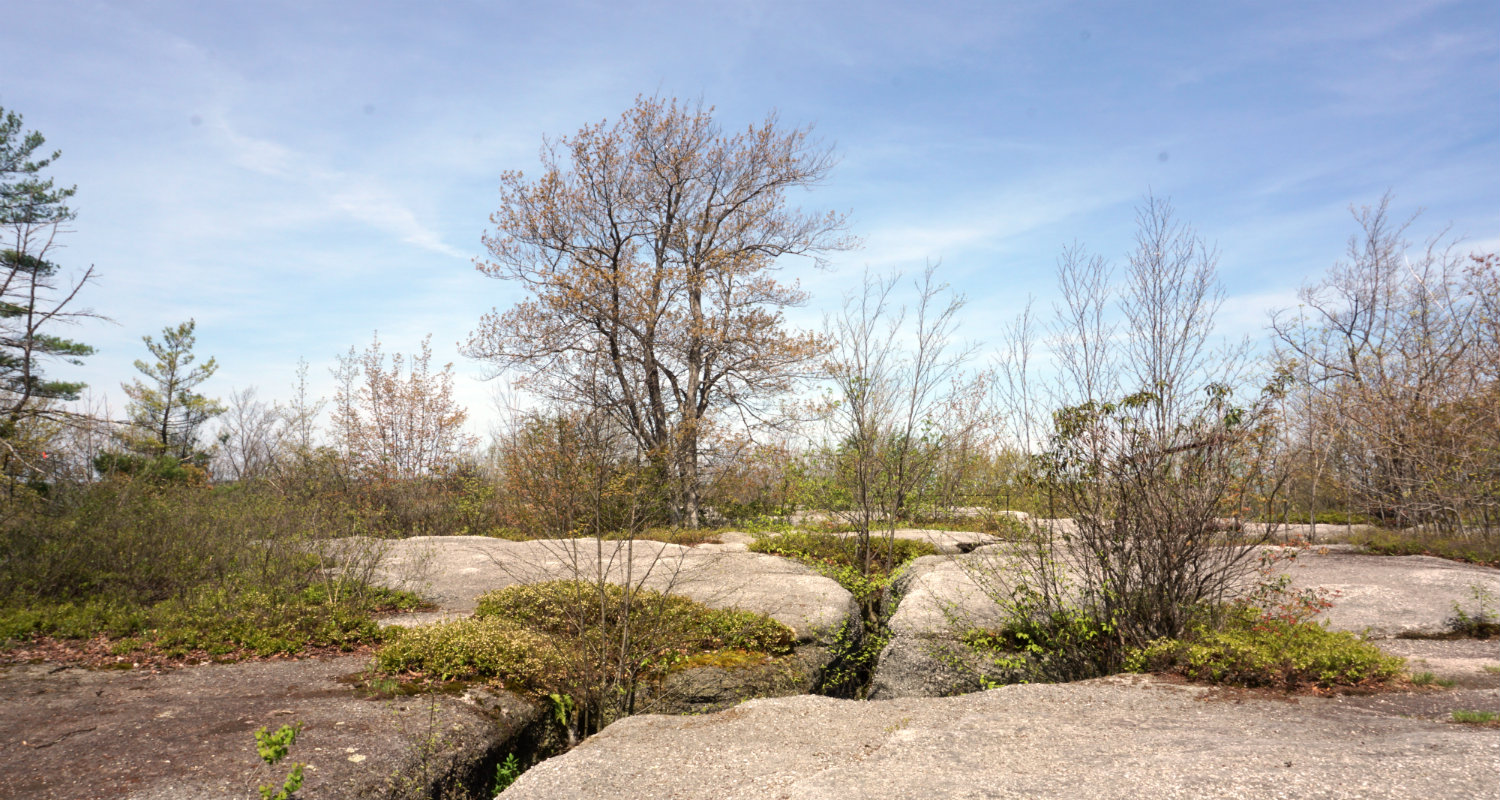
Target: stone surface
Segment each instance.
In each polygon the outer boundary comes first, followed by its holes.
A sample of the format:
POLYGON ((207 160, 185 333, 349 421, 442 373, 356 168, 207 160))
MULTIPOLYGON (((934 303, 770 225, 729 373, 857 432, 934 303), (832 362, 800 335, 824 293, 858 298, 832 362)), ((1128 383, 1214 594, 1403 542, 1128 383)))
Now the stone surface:
POLYGON ((444 695, 375 700, 362 698, 341 678, 365 669, 369 658, 355 656, 324 660, 279 661, 185 667, 154 674, 145 670, 88 670, 41 664, 6 667, 0 674, 0 797, 37 800, 212 800, 255 796, 257 785, 284 779, 293 761, 308 764, 299 798, 429 798, 432 782, 478 770, 502 756, 511 740, 542 712, 538 707, 506 692, 483 692, 466 698, 444 695), (304 726, 285 762, 269 768, 257 758, 254 731, 299 722, 304 726))
MULTIPOLYGON (((995 545, 954 557, 927 557, 913 562, 896 586, 901 600, 889 623, 893 637, 884 649, 869 694, 877 699, 911 696, 937 696, 977 690, 985 665, 952 641, 957 630, 996 627, 1001 621, 1000 608, 989 598, 1007 595, 1017 566, 1008 545, 995 545)), ((1487 592, 1490 613, 1500 613, 1500 570, 1421 556, 1392 557, 1364 554, 1347 545, 1297 550, 1297 557, 1280 565, 1295 587, 1328 589, 1333 606, 1318 617, 1335 629, 1359 633, 1383 643, 1404 635, 1433 635, 1448 631, 1457 607, 1476 615, 1487 592)))
POLYGON ((960 697, 858 702, 808 696, 751 701, 732 710, 701 717, 642 716, 619 721, 566 755, 544 762, 523 775, 504 795, 506 800, 632 797, 717 800, 776 797, 796 800, 866 798, 1328 798, 1461 798, 1491 800, 1500 796, 1500 731, 1392 716, 1319 698, 1273 698, 1172 684, 1153 678, 1130 676, 1062 685, 1019 685, 960 697))
MULTIPOLYGON (((939 553, 949 555, 970 552, 981 546, 994 544, 999 541, 995 536, 980 532, 956 531, 929 529, 908 529, 895 529, 891 536, 897 539, 922 541, 933 545, 939 553)), ((840 533, 831 535, 847 538, 856 537, 856 533, 840 533)), ((886 531, 872 532, 872 540, 885 536, 886 531)))
POLYGON ((564 579, 592 580, 603 574, 612 582, 627 582, 684 596, 715 608, 736 608, 763 613, 793 628, 802 644, 831 645, 842 627, 860 615, 853 597, 837 583, 789 560, 763 554, 694 548, 651 541, 627 543, 579 539, 515 542, 485 537, 418 537, 392 542, 373 577, 388 586, 411 588, 438 605, 439 611, 395 616, 387 620, 396 624, 423 624, 440 618, 472 614, 481 594, 515 584, 564 579))

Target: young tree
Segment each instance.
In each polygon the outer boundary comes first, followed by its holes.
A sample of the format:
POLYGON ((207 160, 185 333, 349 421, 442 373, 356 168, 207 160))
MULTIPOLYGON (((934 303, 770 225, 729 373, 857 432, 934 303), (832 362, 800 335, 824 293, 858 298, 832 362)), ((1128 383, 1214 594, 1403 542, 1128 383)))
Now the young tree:
POLYGON ((39 154, 45 140, 39 132, 23 132, 21 116, 0 108, 0 451, 4 474, 10 476, 33 455, 23 442, 35 438, 22 429, 41 418, 64 418, 56 401, 76 400, 84 384, 47 378, 42 365, 55 359, 75 364, 93 353, 93 347, 56 335, 57 326, 98 315, 73 305, 80 291, 93 277, 92 266, 75 279, 61 280, 59 265, 49 259, 65 226, 76 215, 66 204, 76 188, 59 188, 40 175, 61 153, 39 154))
POLYGON ((393 354, 389 369, 378 338, 360 355, 352 349, 340 359, 340 367, 334 371, 340 382, 334 401, 333 429, 340 451, 356 474, 374 478, 405 479, 441 473, 455 465, 460 457, 477 444, 477 439, 462 430, 468 412, 453 399, 452 364, 446 364, 438 374, 430 371, 430 335, 423 339, 419 355, 411 357, 409 371, 403 354, 393 354))
POLYGON ((806 300, 801 289, 775 280, 776 259, 784 255, 821 255, 852 246, 840 214, 810 215, 786 208, 789 193, 822 182, 834 164, 830 152, 810 142, 808 128, 783 129, 774 115, 736 135, 724 134, 707 109, 643 97, 613 125, 594 124, 543 149, 543 175, 532 183, 516 172, 502 176, 502 206, 491 218, 496 230, 485 239, 491 258, 477 267, 488 276, 517 282, 528 298, 506 312, 486 315, 468 342, 466 353, 501 368, 520 368, 526 386, 559 403, 601 410, 619 420, 674 490, 678 520, 689 526, 697 525, 701 491, 700 454, 714 427, 732 412, 738 425, 766 420, 773 399, 803 376, 824 347, 816 336, 786 330, 781 312, 806 300))
POLYGON ((1156 638, 1181 636, 1194 622, 1211 615, 1256 564, 1254 548, 1239 547, 1219 518, 1237 515, 1251 493, 1278 491, 1280 477, 1272 461, 1279 383, 1244 397, 1244 347, 1214 347, 1213 319, 1221 301, 1213 253, 1191 229, 1176 222, 1169 204, 1151 197, 1138 212, 1137 242, 1118 290, 1107 262, 1069 247, 1058 263, 1063 298, 1053 332, 1057 366, 1056 409, 1035 460, 1036 479, 1055 515, 1072 519, 1034 530, 1033 547, 1017 550, 1023 573, 1015 578, 1009 557, 999 557, 978 577, 990 595, 1017 617, 1038 625, 1060 650, 1039 668, 1051 679, 1075 679, 1115 671, 1129 650, 1156 638))
POLYGON ((842 498, 840 514, 856 528, 862 566, 867 572, 878 554, 871 540, 872 532, 884 525, 887 568, 897 522, 936 487, 939 468, 950 453, 968 450, 986 424, 971 401, 983 383, 961 372, 974 350, 955 341, 956 317, 965 302, 935 280, 935 268, 930 266, 916 283, 917 299, 911 310, 890 300, 900 274, 884 280, 866 277, 862 288, 846 296, 842 311, 827 321, 827 336, 835 344, 824 368, 835 389, 830 418, 838 443, 834 449, 834 482, 842 498))
POLYGON ((221 417, 217 439, 220 445, 216 460, 216 472, 233 480, 244 481, 265 477, 275 465, 284 443, 291 434, 287 420, 278 410, 256 399, 257 392, 254 386, 231 392, 229 406, 221 417))
POLYGON ((156 343, 150 335, 142 338, 155 360, 155 364, 137 360, 134 365, 149 381, 137 379, 123 387, 129 401, 128 410, 134 429, 126 438, 127 447, 144 455, 172 457, 181 462, 204 462, 208 455, 199 450, 198 434, 205 422, 224 412, 224 408, 216 399, 205 397, 194 390, 213 375, 218 366, 213 358, 194 367, 195 321, 191 319, 176 326, 164 328, 162 343, 156 343))

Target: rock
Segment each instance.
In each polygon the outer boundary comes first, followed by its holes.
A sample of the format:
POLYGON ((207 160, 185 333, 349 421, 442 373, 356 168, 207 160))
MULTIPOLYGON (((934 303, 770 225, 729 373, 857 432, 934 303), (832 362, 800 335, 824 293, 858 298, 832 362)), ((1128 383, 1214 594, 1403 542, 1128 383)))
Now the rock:
POLYGON ((366 669, 367 657, 350 656, 323 660, 269 661, 178 668, 163 672, 74 669, 41 664, 9 667, 0 672, 0 765, 6 773, 0 796, 41 800, 167 800, 207 800, 254 796, 256 785, 282 781, 294 762, 307 763, 300 800, 343 798, 428 798, 436 784, 449 780, 478 787, 541 712, 537 706, 505 691, 476 691, 464 698, 442 695, 379 700, 362 698, 341 678, 366 669), (296 723, 304 725, 284 762, 268 767, 256 756, 255 730, 296 723))
POLYGON ((1370 638, 1444 634, 1460 608, 1470 615, 1479 613, 1487 595, 1490 615, 1500 614, 1500 570, 1425 556, 1384 556, 1359 553, 1350 548, 1329 547, 1304 550, 1284 568, 1296 588, 1318 587, 1336 592, 1332 607, 1319 616, 1333 628, 1360 633, 1370 638))
POLYGON ((811 800, 862 798, 996 797, 1001 798, 1162 798, 1318 797, 1335 798, 1500 797, 1494 766, 1500 732, 1381 714, 1319 698, 1284 699, 1174 684, 1141 675, 1060 685, 1019 685, 959 697, 860 702, 808 696, 750 701, 726 712, 700 717, 637 716, 618 722, 572 751, 532 768, 505 792, 506 800, 620 797, 722 800, 771 797, 811 800))
MULTIPOLYGON (((966 628, 996 628, 1003 622, 1001 610, 991 597, 1009 597, 1012 580, 1019 574, 1014 547, 996 544, 956 557, 928 557, 914 561, 895 586, 900 602, 888 625, 893 636, 884 649, 869 692, 874 700, 910 696, 939 696, 974 691, 982 686, 982 677, 1003 677, 1004 673, 957 642, 958 636, 966 628)), ((1335 593, 1332 607, 1317 617, 1334 629, 1354 632, 1376 640, 1445 634, 1458 608, 1473 616, 1481 612, 1481 597, 1489 596, 1489 614, 1500 613, 1500 570, 1421 556, 1392 557, 1363 554, 1350 546, 1293 550, 1272 549, 1297 556, 1277 568, 1290 576, 1292 588, 1323 588, 1335 593)))
MULTIPOLYGON (((956 554, 970 552, 979 547, 996 543, 1001 540, 989 534, 977 532, 936 530, 932 529, 896 529, 892 534, 895 539, 922 541, 934 546, 940 554, 956 554)), ((885 536, 885 531, 871 532, 872 541, 878 540, 885 536)), ((830 535, 846 538, 852 538, 858 535, 854 533, 839 533, 830 535)))
POLYGON ((422 624, 472 613, 481 594, 510 585, 562 579, 592 580, 601 575, 618 584, 626 581, 687 597, 714 608, 747 610, 765 614, 792 628, 799 638, 796 656, 754 669, 710 669, 700 676, 697 669, 675 673, 654 702, 658 710, 699 712, 727 707, 751 696, 776 696, 811 691, 834 657, 840 635, 859 637, 863 630, 859 607, 847 589, 799 564, 771 555, 675 545, 652 541, 600 542, 591 539, 514 542, 483 537, 419 537, 392 543, 374 577, 387 585, 396 585, 403 575, 418 574, 426 577, 414 588, 441 607, 437 611, 389 617, 389 624, 422 624))
POLYGON ((393 624, 423 624, 437 617, 471 615, 481 594, 515 584, 567 579, 592 580, 601 575, 612 582, 629 582, 687 597, 714 608, 737 608, 765 614, 793 628, 800 642, 829 646, 846 623, 860 615, 853 597, 836 582, 794 562, 774 556, 745 552, 717 552, 646 540, 631 543, 577 539, 515 542, 485 537, 453 536, 449 537, 417 537, 393 542, 372 578, 384 585, 412 584, 405 575, 422 575, 414 584, 421 595, 440 606, 435 613, 398 615, 385 620, 393 624))

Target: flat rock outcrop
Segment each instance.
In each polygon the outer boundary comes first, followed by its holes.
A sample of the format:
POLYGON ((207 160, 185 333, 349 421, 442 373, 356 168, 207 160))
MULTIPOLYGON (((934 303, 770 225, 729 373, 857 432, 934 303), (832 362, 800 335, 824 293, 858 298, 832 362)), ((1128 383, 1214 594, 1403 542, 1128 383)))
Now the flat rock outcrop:
POLYGON ((794 630, 799 638, 796 655, 757 667, 727 669, 707 667, 678 672, 669 677, 653 708, 658 711, 699 713, 727 707, 752 697, 800 694, 812 691, 836 655, 840 637, 857 639, 864 632, 859 607, 850 593, 832 580, 788 559, 746 551, 744 534, 723 544, 689 547, 646 540, 627 543, 579 539, 515 542, 485 537, 419 537, 387 543, 373 578, 387 586, 413 589, 439 606, 438 611, 400 615, 387 619, 388 624, 415 625, 471 614, 481 594, 511 585, 565 579, 595 580, 599 575, 614 583, 629 583, 684 596, 714 608, 735 608, 766 614, 794 630))
MULTIPOLYGON (((926 557, 913 562, 896 586, 901 600, 890 621, 892 638, 883 651, 869 695, 876 699, 912 696, 940 696, 981 689, 981 674, 994 670, 953 639, 958 632, 969 627, 996 627, 1001 621, 1000 608, 989 598, 1006 595, 1019 567, 1007 545, 995 545, 954 557, 926 557)), ((1491 615, 1500 610, 1500 570, 1422 556, 1391 557, 1366 554, 1346 546, 1307 549, 1279 567, 1290 576, 1292 588, 1326 588, 1333 605, 1319 617, 1333 628, 1359 633, 1380 642, 1403 636, 1441 634, 1448 630, 1458 608, 1474 616, 1487 601, 1491 615)), ((1492 661, 1500 663, 1500 650, 1492 661)))
POLYGON ((383 700, 362 698, 342 679, 366 668, 367 657, 350 656, 332 659, 252 662, 179 668, 162 672, 71 669, 46 664, 11 666, 0 671, 0 797, 36 800, 205 800, 256 796, 257 785, 281 782, 294 762, 307 763, 304 786, 295 796, 303 800, 369 798, 400 800, 431 797, 434 784, 451 780, 484 785, 481 771, 503 756, 515 738, 543 712, 538 706, 504 692, 416 696, 383 700), (269 768, 258 759, 254 731, 296 723, 304 726, 284 762, 269 768))
POLYGON ((535 766, 502 795, 508 800, 620 797, 721 800, 772 797, 796 800, 847 800, 851 798, 1304 798, 1499 798, 1500 731, 1387 715, 1319 698, 1271 698, 1175 684, 1144 676, 1121 676, 1065 685, 1018 685, 959 697, 860 702, 809 696, 755 700, 725 712, 699 717, 640 716, 619 721, 569 753, 535 766))
POLYGON ((432 613, 400 615, 387 620, 396 624, 421 624, 439 618, 472 614, 481 594, 511 585, 563 579, 593 580, 602 575, 612 582, 627 582, 684 596, 714 608, 737 608, 765 614, 794 629, 801 643, 830 646, 846 623, 859 620, 859 609, 852 596, 837 583, 801 565, 779 557, 741 551, 696 548, 645 540, 630 543, 576 539, 514 542, 486 537, 455 536, 447 537, 416 537, 384 543, 383 559, 372 575, 377 582, 396 588, 412 588, 440 608, 432 613))

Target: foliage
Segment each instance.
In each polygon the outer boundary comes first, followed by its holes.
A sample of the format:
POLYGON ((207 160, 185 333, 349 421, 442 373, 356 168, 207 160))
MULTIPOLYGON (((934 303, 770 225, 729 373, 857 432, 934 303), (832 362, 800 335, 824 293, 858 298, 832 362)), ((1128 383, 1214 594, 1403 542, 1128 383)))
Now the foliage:
POLYGON ((593 732, 620 714, 634 713, 636 694, 699 654, 721 651, 746 651, 774 656, 789 654, 796 641, 794 632, 770 618, 744 611, 711 609, 690 600, 645 589, 575 581, 520 584, 482 596, 474 617, 398 631, 376 654, 376 668, 390 674, 413 674, 443 680, 491 679, 538 697, 551 696, 564 715, 564 727, 593 732))
POLYGON ((361 569, 378 551, 378 542, 353 540, 342 554, 320 553, 308 545, 329 535, 360 533, 360 522, 347 507, 324 498, 301 500, 245 487, 215 489, 118 477, 94 485, 54 493, 47 504, 0 524, 0 549, 8 554, 0 563, 0 639, 17 644, 38 636, 86 638, 101 634, 124 640, 122 649, 147 648, 167 655, 295 652, 309 646, 351 647, 380 639, 370 615, 373 610, 415 603, 415 599, 366 586, 361 569))
POLYGON ((1457 634, 1468 637, 1486 639, 1500 636, 1500 616, 1496 612, 1496 597, 1494 592, 1479 583, 1473 583, 1468 586, 1475 605, 1472 613, 1456 601, 1453 605, 1454 615, 1449 622, 1451 629, 1457 634))
POLYGON ((1489 711, 1453 710, 1450 715, 1452 720, 1457 723, 1487 726, 1500 727, 1500 713, 1489 711))
POLYGON ((1403 221, 1391 215, 1389 194, 1375 206, 1353 210, 1360 231, 1350 239, 1346 260, 1335 263, 1321 280, 1302 289, 1297 308, 1276 314, 1272 323, 1282 369, 1295 378, 1287 440, 1298 461, 1297 495, 1310 513, 1327 504, 1346 507, 1392 528, 1420 528, 1452 538, 1494 539, 1500 525, 1500 376, 1493 367, 1500 359, 1500 260, 1496 253, 1470 253, 1439 237, 1416 249, 1404 237, 1415 216, 1403 221))
MULTIPOLYGON (((263 727, 255 733, 258 755, 267 765, 274 766, 286 757, 302 728, 301 722, 294 725, 283 725, 273 734, 263 727)), ((262 800, 289 800, 296 791, 302 787, 305 764, 295 763, 279 789, 273 784, 264 784, 257 787, 262 800)))
POLYGON ((124 436, 125 445, 135 453, 147 456, 168 456, 201 466, 206 464, 208 455, 199 449, 198 432, 207 421, 223 412, 224 407, 216 400, 193 391, 216 372, 217 365, 213 357, 194 367, 195 321, 191 319, 174 327, 164 328, 162 343, 157 343, 149 336, 143 337, 144 344, 155 359, 155 363, 138 360, 133 364, 149 381, 136 380, 123 388, 130 401, 128 410, 134 428, 124 436))
POLYGON ((411 357, 409 366, 401 353, 393 354, 389 370, 378 338, 360 355, 351 347, 334 373, 340 384, 334 400, 333 436, 352 473, 361 477, 388 480, 403 480, 441 474, 452 470, 478 440, 463 431, 468 412, 453 398, 452 364, 445 365, 439 373, 431 372, 430 334, 424 338, 418 355, 411 357))
POLYGON ((494 795, 502 792, 518 779, 524 770, 516 755, 513 751, 507 755, 503 762, 497 765, 492 788, 494 795))
POLYGON ((1404 673, 1404 660, 1383 654, 1378 648, 1347 632, 1333 631, 1312 622, 1292 622, 1268 617, 1253 607, 1242 606, 1229 616, 1223 629, 1199 629, 1186 640, 1162 640, 1151 643, 1132 655, 1128 666, 1138 671, 1169 671, 1200 681, 1246 687, 1260 687, 1293 690, 1314 687, 1325 689, 1367 687, 1393 682, 1404 673))
POLYGON ((833 579, 852 593, 863 609, 881 600, 896 572, 904 564, 918 557, 938 554, 936 548, 928 542, 918 540, 891 538, 875 543, 878 553, 868 573, 863 568, 864 560, 860 553, 858 541, 852 537, 823 534, 789 532, 774 536, 765 536, 752 541, 749 547, 750 551, 782 556, 798 561, 833 579))
POLYGON ((1375 553, 1390 555, 1425 555, 1495 567, 1500 565, 1500 537, 1481 538, 1469 537, 1430 531, 1398 531, 1376 530, 1357 534, 1349 540, 1375 553))
POLYGON ((523 385, 562 407, 607 413, 634 441, 673 494, 674 522, 697 525, 703 480, 701 458, 729 414, 757 422, 778 415, 773 401, 792 387, 824 347, 816 336, 787 331, 782 311, 805 302, 803 291, 775 279, 777 260, 784 255, 820 256, 853 243, 837 235, 845 224, 841 215, 808 215, 786 208, 789 193, 818 184, 832 169, 832 155, 810 142, 808 128, 784 130, 774 115, 738 134, 725 135, 708 109, 643 97, 615 123, 591 125, 542 149, 543 176, 531 182, 515 171, 502 176, 502 207, 490 218, 496 229, 484 239, 491 258, 478 266, 486 275, 518 284, 526 298, 508 310, 484 316, 465 351, 500 368, 520 368, 523 385))

